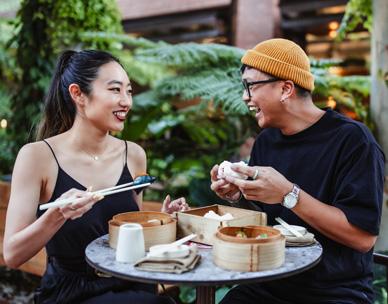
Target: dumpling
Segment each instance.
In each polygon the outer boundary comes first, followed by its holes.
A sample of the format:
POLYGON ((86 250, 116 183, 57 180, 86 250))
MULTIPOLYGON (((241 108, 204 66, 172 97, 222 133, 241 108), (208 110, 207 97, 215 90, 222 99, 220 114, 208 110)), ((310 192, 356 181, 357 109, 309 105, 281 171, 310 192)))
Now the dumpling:
POLYGON ((236 163, 232 163, 228 161, 223 161, 219 166, 217 177, 219 179, 224 178, 227 176, 229 176, 241 179, 247 179, 248 177, 247 175, 238 173, 231 169, 231 165, 234 164, 238 164, 246 166, 248 165, 242 161, 236 163))

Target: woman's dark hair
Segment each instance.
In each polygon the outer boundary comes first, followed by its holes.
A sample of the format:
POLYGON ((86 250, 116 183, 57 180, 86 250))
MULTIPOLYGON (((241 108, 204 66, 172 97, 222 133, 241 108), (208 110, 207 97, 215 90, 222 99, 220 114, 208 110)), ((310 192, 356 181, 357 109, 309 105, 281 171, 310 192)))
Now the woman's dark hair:
POLYGON ((58 60, 49 90, 46 96, 45 101, 44 115, 39 125, 36 138, 39 140, 62 133, 70 129, 74 122, 76 111, 76 107, 71 97, 68 89, 71 84, 77 84, 82 92, 88 96, 91 92, 92 88, 91 83, 97 78, 100 67, 105 64, 114 61, 120 64, 119 60, 107 52, 94 50, 85 50, 77 52, 69 50, 62 53, 58 60))

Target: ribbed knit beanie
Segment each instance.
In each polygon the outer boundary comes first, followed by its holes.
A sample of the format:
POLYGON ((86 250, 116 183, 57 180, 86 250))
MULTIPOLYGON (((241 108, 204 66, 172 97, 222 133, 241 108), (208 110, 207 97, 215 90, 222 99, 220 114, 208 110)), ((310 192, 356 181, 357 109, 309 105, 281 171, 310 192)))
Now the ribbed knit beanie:
POLYGON ((272 75, 278 78, 286 80, 291 80, 297 85, 310 91, 313 91, 314 87, 314 77, 310 71, 310 61, 303 49, 295 43, 289 40, 277 38, 264 41, 258 44, 252 49, 248 50, 244 55, 241 60, 242 63, 261 71, 272 75))

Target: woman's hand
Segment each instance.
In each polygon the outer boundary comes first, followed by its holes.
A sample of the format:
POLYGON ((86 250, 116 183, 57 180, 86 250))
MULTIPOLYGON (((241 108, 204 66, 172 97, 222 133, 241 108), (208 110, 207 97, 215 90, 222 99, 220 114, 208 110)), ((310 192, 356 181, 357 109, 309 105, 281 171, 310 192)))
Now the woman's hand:
POLYGON ((218 176, 218 170, 219 166, 215 165, 211 170, 210 174, 211 178, 211 190, 215 192, 217 196, 218 196, 222 199, 235 201, 239 199, 241 195, 239 188, 235 185, 236 184, 231 183, 225 179, 218 179, 217 174, 218 176))
POLYGON ((184 211, 189 209, 189 207, 184 197, 171 201, 171 199, 170 195, 167 195, 163 203, 161 211, 170 214, 174 212, 184 211))
POLYGON ((57 207, 65 219, 75 219, 80 217, 92 208, 95 203, 104 198, 102 195, 96 195, 90 192, 91 189, 84 191, 73 188, 61 195, 57 200, 73 198, 78 201, 75 203, 70 203, 60 207, 57 207))
POLYGON ((235 164, 231 167, 236 172, 247 175, 252 178, 254 177, 254 180, 245 180, 232 177, 226 177, 226 180, 238 187, 245 199, 249 200, 258 201, 269 204, 274 204, 282 202, 285 195, 292 190, 293 184, 289 181, 280 173, 272 167, 262 167, 256 166, 252 167, 235 164))

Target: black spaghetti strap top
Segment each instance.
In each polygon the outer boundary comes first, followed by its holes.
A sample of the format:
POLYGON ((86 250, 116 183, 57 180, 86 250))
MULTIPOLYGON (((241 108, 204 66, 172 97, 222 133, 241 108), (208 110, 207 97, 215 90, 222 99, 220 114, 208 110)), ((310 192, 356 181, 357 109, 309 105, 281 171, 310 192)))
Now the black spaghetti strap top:
MULTIPOLYGON (((95 204, 92 209, 79 218, 74 220, 67 220, 64 224, 50 240, 46 245, 46 249, 48 256, 56 259, 75 268, 82 265, 76 265, 84 262, 84 253, 87 246, 90 242, 99 237, 108 233, 108 221, 115 215, 119 213, 139 210, 138 206, 135 200, 133 191, 127 191, 108 196, 95 204)), ((48 202, 56 200, 61 195, 72 188, 76 188, 82 190, 86 190, 85 186, 75 180, 62 169, 52 148, 47 141, 44 141, 50 149, 58 165, 58 173, 56 182, 52 196, 48 202)), ((117 185, 134 181, 127 167, 127 144, 124 140, 126 149, 125 163, 117 185)), ((41 211, 38 208, 37 216, 40 216, 47 210, 41 211)))

